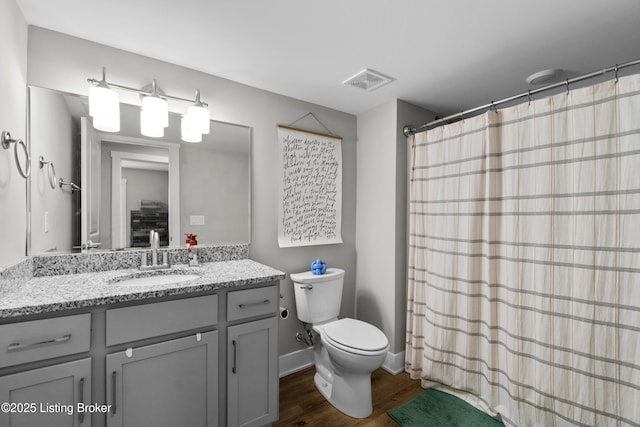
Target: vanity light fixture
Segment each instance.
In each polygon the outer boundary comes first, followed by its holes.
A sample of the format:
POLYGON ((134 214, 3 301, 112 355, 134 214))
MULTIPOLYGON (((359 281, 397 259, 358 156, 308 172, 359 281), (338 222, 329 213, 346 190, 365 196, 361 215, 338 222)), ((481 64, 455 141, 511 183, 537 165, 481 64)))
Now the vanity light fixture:
MULTIPOLYGON (((168 102, 160 96, 155 78, 153 79, 149 95, 145 95, 141 96, 142 108, 140 114, 141 133, 146 136, 153 137, 160 137, 164 136, 164 128, 168 126, 168 102)), ((146 87, 141 89, 146 92, 146 87)))
POLYGON ((165 94, 158 86, 154 78, 151 84, 139 89, 129 87, 106 81, 106 70, 103 66, 103 78, 99 81, 92 78, 86 79, 92 86, 89 91, 89 106, 90 114, 93 118, 94 127, 100 130, 111 132, 116 132, 120 130, 120 121, 118 93, 114 91, 111 87, 138 93, 141 98, 140 125, 142 134, 151 137, 164 137, 164 128, 168 126, 168 99, 191 103, 181 123, 182 139, 187 142, 202 142, 202 134, 210 133, 210 115, 207 103, 200 100, 200 91, 196 89, 195 101, 165 94))
POLYGON ((201 123, 198 123, 197 117, 188 114, 182 116, 181 121, 181 136, 184 141, 194 143, 198 143, 202 141, 202 134, 201 123))
POLYGON ((187 114, 199 129, 201 134, 210 134, 210 115, 209 111, 205 106, 200 99, 200 92, 197 88, 195 103, 187 108, 187 114))
POLYGON ((102 80, 95 83, 89 90, 89 113, 93 118, 94 127, 100 130, 111 132, 118 132, 120 128, 119 94, 110 88, 106 80, 106 67, 102 68, 102 80))

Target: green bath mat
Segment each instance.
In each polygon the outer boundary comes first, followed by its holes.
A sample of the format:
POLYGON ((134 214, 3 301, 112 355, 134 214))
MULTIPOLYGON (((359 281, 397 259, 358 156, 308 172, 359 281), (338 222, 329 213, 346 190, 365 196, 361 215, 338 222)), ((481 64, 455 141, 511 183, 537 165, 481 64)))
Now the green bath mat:
POLYGON ((505 425, 462 400, 447 393, 432 389, 427 389, 419 394, 410 401, 388 411, 388 415, 402 427, 494 427, 505 425))

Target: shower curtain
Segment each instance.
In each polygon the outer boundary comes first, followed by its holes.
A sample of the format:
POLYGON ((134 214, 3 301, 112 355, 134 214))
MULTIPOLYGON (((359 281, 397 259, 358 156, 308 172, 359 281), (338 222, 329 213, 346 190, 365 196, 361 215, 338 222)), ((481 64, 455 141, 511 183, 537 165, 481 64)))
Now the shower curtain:
POLYGON ((640 75, 614 80, 478 116, 413 136, 409 210, 410 218, 406 370, 425 387, 439 385, 471 393, 488 412, 499 415, 507 426, 640 426, 640 75))

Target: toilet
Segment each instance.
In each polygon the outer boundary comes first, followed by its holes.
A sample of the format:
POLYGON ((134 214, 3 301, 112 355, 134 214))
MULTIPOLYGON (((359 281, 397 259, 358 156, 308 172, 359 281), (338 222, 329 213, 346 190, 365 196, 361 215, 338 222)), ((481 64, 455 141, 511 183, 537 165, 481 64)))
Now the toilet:
POLYGON ((355 418, 367 418, 372 412, 371 381, 371 373, 383 364, 389 347, 388 338, 375 326, 359 320, 348 318, 338 319, 342 296, 343 283, 345 271, 337 268, 328 268, 324 274, 316 275, 309 271, 289 275, 294 284, 295 297, 298 319, 310 325, 314 341, 314 360, 316 371, 314 378, 315 385, 322 395, 334 406, 345 414, 355 418))

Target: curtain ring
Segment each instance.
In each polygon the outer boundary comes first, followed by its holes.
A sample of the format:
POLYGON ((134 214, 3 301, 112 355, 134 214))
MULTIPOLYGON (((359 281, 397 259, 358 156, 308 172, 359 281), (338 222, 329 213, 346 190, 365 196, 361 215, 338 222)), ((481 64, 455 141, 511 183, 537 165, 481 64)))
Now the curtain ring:
POLYGON ((531 103, 531 91, 529 88, 527 95, 528 93, 528 105, 532 104, 531 103))
POLYGON ((619 78, 618 77, 618 71, 619 69, 618 64, 616 64, 614 69, 615 75, 615 83, 618 83, 619 78))
POLYGON ((566 82, 566 94, 569 95, 569 80, 567 77, 566 82))

